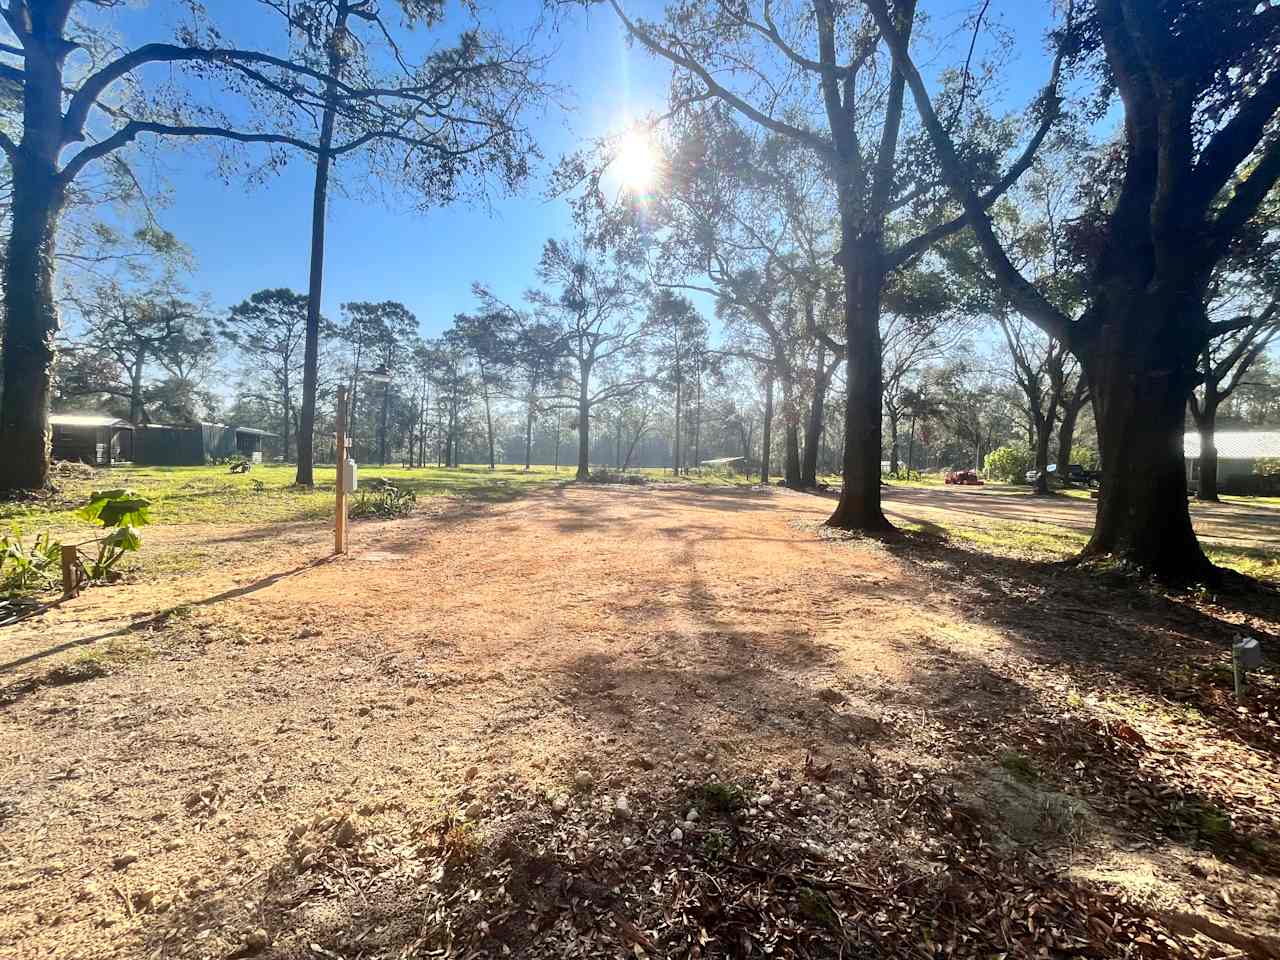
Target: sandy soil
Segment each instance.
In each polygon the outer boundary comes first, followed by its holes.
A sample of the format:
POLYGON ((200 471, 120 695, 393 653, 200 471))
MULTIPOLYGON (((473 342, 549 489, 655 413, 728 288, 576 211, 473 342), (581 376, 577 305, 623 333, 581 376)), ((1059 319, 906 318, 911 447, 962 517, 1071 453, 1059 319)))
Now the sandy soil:
MULTIPOLYGON (((326 561, 326 528, 154 528, 152 543, 172 552, 196 544, 205 556, 199 571, 93 591, 0 634, 0 852, 7 880, 0 895, 0 953, 25 957, 217 955, 260 952, 252 931, 267 928, 280 955, 358 956, 305 950, 325 924, 290 907, 287 935, 268 879, 291 854, 295 825, 339 806, 409 819, 462 810, 484 830, 485 810, 505 789, 553 799, 585 771, 600 789, 659 792, 677 770, 727 782, 803 765, 811 753, 851 766, 853 757, 947 776, 981 796, 1002 756, 1017 750, 1049 769, 1066 755, 1056 740, 1119 718, 1157 754, 1162 788, 1212 799, 1253 842, 1237 856, 1190 839, 1151 839, 1142 830, 1143 807, 1097 811, 1098 828, 1070 836, 1069 863, 1079 876, 1260 933, 1280 923, 1274 858, 1280 784, 1275 716, 1237 718, 1217 687, 1203 694, 1199 718, 1169 717, 1169 681, 1143 672, 1157 648, 1208 669, 1228 636, 1244 628, 1271 639, 1278 623, 1271 601, 1208 606, 1108 594, 1052 568, 981 564, 975 555, 925 542, 892 546, 820 537, 828 501, 777 491, 569 486, 492 507, 452 503, 407 520, 353 526, 351 555, 326 561), (203 921, 172 919, 191 901, 218 905, 203 921), (1199 883, 1235 894, 1206 904, 1199 883)), ((890 510, 907 516, 960 502, 962 495, 896 492, 890 510)), ((1085 760, 1061 773, 1088 794, 1085 760)), ((981 513, 1015 508, 991 496, 972 508, 981 513)), ((1254 522, 1222 509, 1234 531, 1254 522)), ((1055 507, 1073 518, 1090 503, 1055 507)))

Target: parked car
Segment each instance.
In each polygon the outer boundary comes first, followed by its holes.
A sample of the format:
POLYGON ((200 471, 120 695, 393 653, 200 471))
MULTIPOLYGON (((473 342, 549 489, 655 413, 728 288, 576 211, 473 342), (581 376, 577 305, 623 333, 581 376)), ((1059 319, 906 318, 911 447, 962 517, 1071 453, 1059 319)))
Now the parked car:
MULTIPOLYGON (((1079 464, 1070 464, 1064 476, 1060 478, 1057 468, 1057 464, 1050 464, 1046 472, 1051 482, 1056 481, 1069 485, 1076 485, 1089 486, 1096 482, 1098 476, 1079 464)), ((1025 479, 1028 484, 1035 484, 1039 477, 1039 471, 1034 468, 1026 472, 1025 479)))
POLYGON ((944 483, 950 485, 983 485, 984 482, 973 469, 962 469, 964 470, 951 471, 947 472, 944 477, 944 483))

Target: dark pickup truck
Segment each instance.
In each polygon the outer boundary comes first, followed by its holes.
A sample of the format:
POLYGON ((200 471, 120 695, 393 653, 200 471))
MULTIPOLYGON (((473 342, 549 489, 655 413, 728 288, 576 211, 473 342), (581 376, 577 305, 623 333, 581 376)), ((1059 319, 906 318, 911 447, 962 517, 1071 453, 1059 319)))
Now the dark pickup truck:
MULTIPOLYGON (((1057 480, 1066 484, 1072 485, 1089 486, 1094 484, 1097 479, 1097 475, 1078 464, 1070 464, 1064 476, 1059 476, 1056 464, 1050 464, 1047 471, 1050 481, 1057 480)), ((1034 484, 1039 476, 1039 471, 1033 469, 1026 472, 1025 479, 1027 483, 1034 484)))

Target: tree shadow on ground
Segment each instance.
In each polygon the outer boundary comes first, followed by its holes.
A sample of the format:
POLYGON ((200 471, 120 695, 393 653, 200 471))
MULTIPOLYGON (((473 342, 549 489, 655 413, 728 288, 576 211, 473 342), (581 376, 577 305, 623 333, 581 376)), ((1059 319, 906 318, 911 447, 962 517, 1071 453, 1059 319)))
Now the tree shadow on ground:
POLYGON ((1086 683, 1122 681, 1128 687, 1169 703, 1192 705, 1214 720, 1224 735, 1236 736, 1275 758, 1280 758, 1280 728, 1264 721, 1280 715, 1280 689, 1270 669, 1258 674, 1248 712, 1242 713, 1231 695, 1230 648, 1244 634, 1256 637, 1266 650, 1280 650, 1280 592, 1266 585, 1216 593, 1178 591, 1116 571, 1104 572, 1070 563, 1035 562, 995 556, 927 534, 909 534, 885 547, 922 577, 939 579, 955 588, 955 603, 967 617, 996 626, 1030 660, 1067 666, 1086 683))
MULTIPOLYGON (((177 607, 151 614, 147 614, 122 627, 90 636, 72 639, 0 664, 0 675, 73 649, 87 647, 104 640, 122 637, 154 627, 162 626, 177 607)), ((270 573, 255 580, 202 598, 185 602, 178 607, 183 608, 210 606, 223 601, 245 596, 265 589, 283 580, 300 574, 332 561, 333 557, 323 557, 302 564, 287 570, 270 573)), ((37 678, 23 678, 14 689, 24 695, 47 684, 37 678)), ((0 694, 0 705, 7 705, 15 701, 0 694)))
MULTIPOLYGON (((1096 727, 1084 713, 1064 717, 1062 699, 1026 678, 1027 663, 1077 673, 1088 690, 1123 683, 1146 694, 1140 664, 1170 650, 1163 626, 1141 627, 1153 609, 1171 620, 1185 614, 1179 602, 1049 565, 1001 561, 916 535, 889 547, 921 584, 918 594, 903 577, 890 582, 902 604, 925 603, 934 583, 945 583, 957 617, 997 629, 1019 656, 1006 662, 965 655, 926 636, 912 640, 913 670, 893 685, 868 676, 851 689, 831 689, 838 650, 807 625, 780 617, 753 626, 732 585, 708 581, 698 568, 698 543, 719 535, 712 519, 683 526, 667 592, 635 599, 681 627, 644 626, 611 642, 644 646, 643 657, 592 649, 545 676, 546 689, 511 692, 521 708, 482 731, 493 740, 520 742, 522 718, 568 708, 574 719, 546 749, 560 766, 597 771, 596 781, 556 811, 550 798, 506 779, 475 793, 481 815, 469 818, 470 795, 459 793, 456 811, 401 809, 369 813, 354 837, 339 841, 340 821, 301 832, 326 835, 309 865, 285 822, 270 857, 219 889, 183 901, 138 928, 148 955, 164 955, 177 944, 204 943, 210 956, 249 955, 248 933, 261 926, 275 953, 366 958, 427 954, 545 956, 581 946, 581 953, 731 956, 849 957, 1122 955, 1140 943, 1166 945, 1165 930, 1123 900, 1105 898, 1065 880, 1033 849, 995 844, 999 821, 954 792, 959 774, 1001 763, 998 747, 1015 750, 1029 762, 1015 766, 1055 789, 1081 788, 1074 759, 1086 760, 1091 802, 1149 783, 1159 843, 1201 843, 1242 864, 1251 853, 1222 832, 1217 797, 1150 768, 1152 754, 1121 727, 1096 727), (1072 607, 1082 630, 1120 616, 1117 637, 1065 637, 1051 625, 1072 607), (624 819, 614 814, 617 793, 637 786, 617 771, 626 759, 649 773, 624 819), (1173 803, 1192 818, 1159 819, 1173 803), (697 823, 683 819, 692 805, 703 811, 697 823)), ((556 491, 545 502, 609 531, 607 514, 556 491)), ((879 598, 887 587, 848 571, 838 574, 845 597, 879 598)), ((1153 834, 1138 805, 1115 815, 1119 833, 1146 838, 1153 834)), ((830 544, 824 566, 840 571, 840 544, 830 544)), ((1228 613, 1194 612, 1227 630, 1228 613)), ((417 527, 383 538, 410 546, 417 527)), ((468 697, 493 699, 494 690, 476 683, 468 697)))
MULTIPOLYGON (((625 818, 582 801, 557 815, 533 798, 513 791, 489 802, 502 821, 482 844, 465 821, 407 811, 360 820, 342 811, 294 828, 285 850, 235 891, 219 889, 169 905, 134 928, 139 945, 149 956, 197 945, 205 955, 239 958, 260 954, 380 958, 447 955, 544 957, 641 955, 744 958, 760 956, 902 958, 928 955, 941 943, 956 957, 1076 955, 1127 957, 1133 941, 1165 945, 1143 956, 1183 956, 1184 941, 1122 899, 1097 894, 1054 875, 1035 857, 998 851, 945 787, 918 777, 903 783, 870 783, 856 798, 862 830, 853 858, 837 840, 826 846, 812 839, 842 817, 834 803, 780 803, 781 816, 759 817, 736 784, 715 784, 715 791, 680 787, 638 802, 625 818), (701 805, 706 814, 679 839, 666 830, 690 802, 701 805), (938 839, 923 848, 912 830, 938 839)), ((788 796, 822 785, 798 770, 788 796)))

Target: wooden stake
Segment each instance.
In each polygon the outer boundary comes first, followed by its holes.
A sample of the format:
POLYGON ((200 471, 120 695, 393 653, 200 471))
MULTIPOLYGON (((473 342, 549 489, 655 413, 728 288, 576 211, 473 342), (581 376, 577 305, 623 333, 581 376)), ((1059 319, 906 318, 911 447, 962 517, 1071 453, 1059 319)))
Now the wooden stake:
POLYGON ((346 436, 347 392, 346 387, 340 386, 337 391, 337 408, 335 417, 337 461, 335 529, 335 554, 346 554, 347 512, 347 492, 345 488, 345 469, 348 441, 346 436))
POLYGON ((61 565, 63 592, 64 599, 78 596, 79 582, 77 556, 77 547, 73 545, 62 545, 61 550, 61 565))

